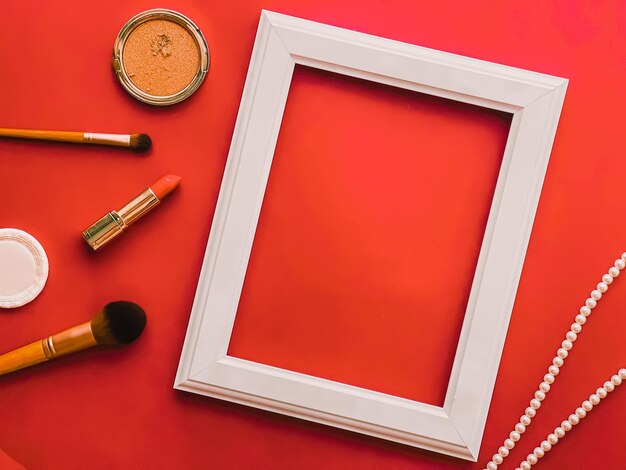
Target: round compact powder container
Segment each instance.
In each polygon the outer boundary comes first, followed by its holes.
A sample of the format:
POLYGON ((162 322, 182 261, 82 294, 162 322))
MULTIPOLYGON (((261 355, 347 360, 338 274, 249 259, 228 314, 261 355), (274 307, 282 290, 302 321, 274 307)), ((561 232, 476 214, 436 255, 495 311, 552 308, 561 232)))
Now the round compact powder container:
POLYGON ((48 276, 48 261, 45 251, 39 242, 29 234, 19 229, 7 228, 0 230, 0 308, 12 308, 19 307, 33 300, 42 291, 48 276))
POLYGON ((154 9, 140 13, 129 20, 120 31, 115 41, 113 56, 113 68, 120 83, 130 94, 139 100, 154 105, 169 105, 177 103, 191 96, 203 82, 209 67, 209 51, 207 41, 198 27, 187 17, 177 12, 166 9, 154 9))

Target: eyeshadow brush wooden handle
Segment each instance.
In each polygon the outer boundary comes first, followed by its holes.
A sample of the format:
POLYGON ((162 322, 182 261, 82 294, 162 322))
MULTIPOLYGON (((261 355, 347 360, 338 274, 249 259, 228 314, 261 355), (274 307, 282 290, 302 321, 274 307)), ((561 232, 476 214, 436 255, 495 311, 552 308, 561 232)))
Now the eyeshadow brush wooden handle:
POLYGON ((0 128, 0 137, 34 140, 75 143, 82 144, 95 144, 122 147, 128 148, 132 150, 147 150, 151 145, 151 138, 146 134, 114 134, 62 131, 20 129, 0 128))

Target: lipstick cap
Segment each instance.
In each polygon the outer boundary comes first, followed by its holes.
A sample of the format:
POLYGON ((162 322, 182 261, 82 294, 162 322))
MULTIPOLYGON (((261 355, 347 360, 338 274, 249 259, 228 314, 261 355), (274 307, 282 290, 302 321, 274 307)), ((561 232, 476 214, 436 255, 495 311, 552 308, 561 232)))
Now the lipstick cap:
POLYGON ((122 233, 122 232, 126 227, 124 220, 115 212, 110 212, 83 232, 83 237, 93 250, 97 250, 114 238, 122 233))

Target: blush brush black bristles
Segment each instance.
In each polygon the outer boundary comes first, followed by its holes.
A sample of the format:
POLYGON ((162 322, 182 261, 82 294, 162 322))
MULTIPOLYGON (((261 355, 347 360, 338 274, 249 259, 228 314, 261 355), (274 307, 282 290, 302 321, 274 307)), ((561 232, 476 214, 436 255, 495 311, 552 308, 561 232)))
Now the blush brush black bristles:
POLYGON ((151 146, 152 142, 150 137, 146 134, 131 134, 130 139, 130 144, 129 146, 131 150, 138 151, 144 151, 148 150, 151 146))
POLYGON ((133 342, 140 336, 144 329, 146 324, 146 316, 144 310, 135 303, 126 301, 117 301, 107 304, 91 321, 91 329, 96 342, 100 345, 106 345, 127 344, 133 342))

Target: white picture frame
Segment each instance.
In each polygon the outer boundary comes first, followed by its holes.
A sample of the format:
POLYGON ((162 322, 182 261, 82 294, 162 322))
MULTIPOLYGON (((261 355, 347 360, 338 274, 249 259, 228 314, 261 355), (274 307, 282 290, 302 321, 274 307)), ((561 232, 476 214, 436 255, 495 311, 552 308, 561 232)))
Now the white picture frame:
POLYGON ((362 433, 469 460, 477 460, 502 351, 529 238, 567 86, 567 79, 541 74, 412 45, 263 10, 261 17, 185 341, 175 382, 176 389, 214 397, 362 433), (294 68, 298 64, 511 113, 512 121, 471 290, 444 404, 440 407, 228 356, 228 347, 294 68))

